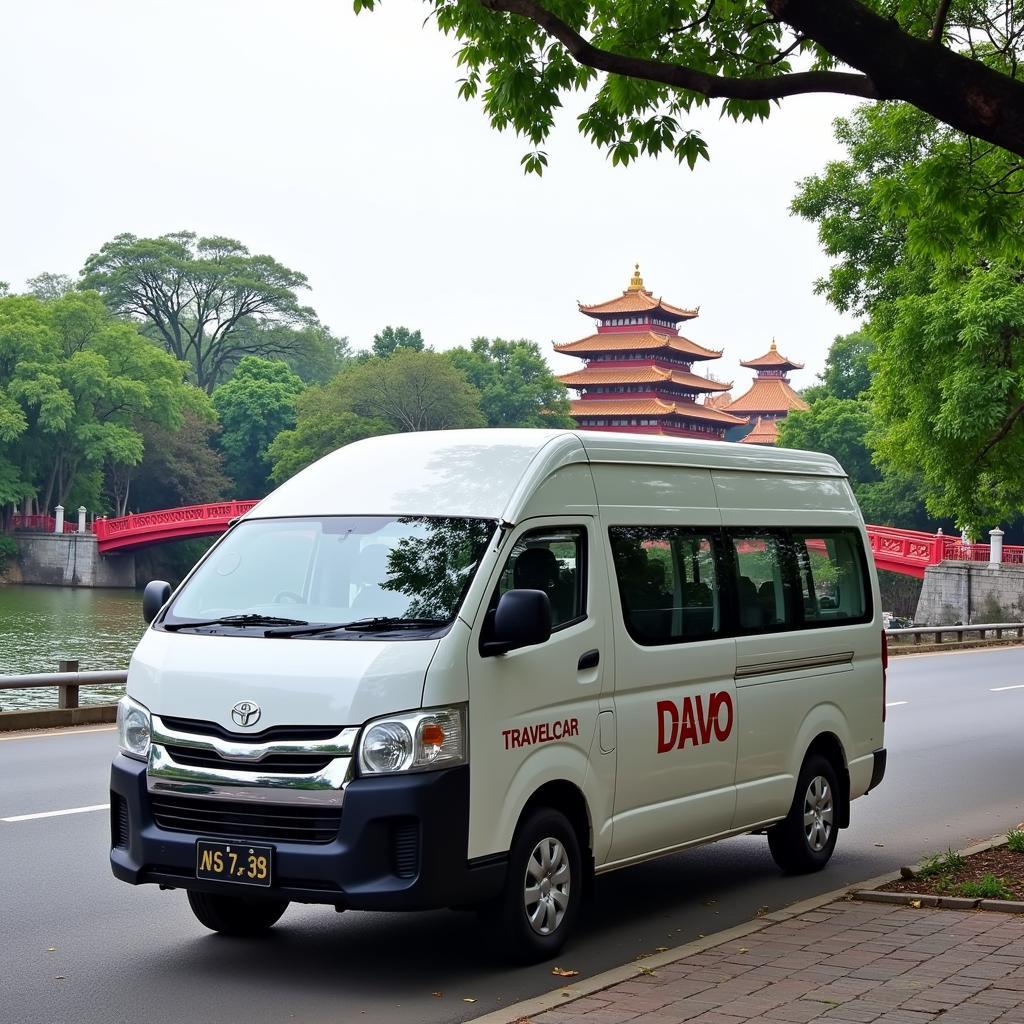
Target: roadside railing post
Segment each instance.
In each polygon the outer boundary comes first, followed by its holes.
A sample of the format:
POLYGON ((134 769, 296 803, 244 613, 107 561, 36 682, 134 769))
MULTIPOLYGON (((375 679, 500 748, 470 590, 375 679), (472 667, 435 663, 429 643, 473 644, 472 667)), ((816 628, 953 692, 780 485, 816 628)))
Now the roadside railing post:
MULTIPOLYGON (((64 709, 79 708, 79 686, 75 684, 59 684, 58 689, 58 708, 64 709)), ((79 672, 79 660, 60 660, 58 671, 63 672, 79 672)))

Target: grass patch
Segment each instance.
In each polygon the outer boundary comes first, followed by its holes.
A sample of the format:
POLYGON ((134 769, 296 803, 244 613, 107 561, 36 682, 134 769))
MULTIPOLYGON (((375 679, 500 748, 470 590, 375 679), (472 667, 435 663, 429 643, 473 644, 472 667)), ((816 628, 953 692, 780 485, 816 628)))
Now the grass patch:
POLYGON ((1018 853, 1024 853, 1024 829, 1018 828, 1009 831, 1007 835, 1008 843, 1008 848, 1011 852, 1018 853))
POLYGON ((976 898, 1005 899, 1013 899, 1013 894, 1005 880, 992 874, 985 874, 978 881, 962 882, 958 888, 961 896, 976 898))
POLYGON ((918 872, 918 878, 939 878, 950 875, 962 870, 965 866, 965 858, 950 848, 943 854, 936 854, 923 861, 918 872))

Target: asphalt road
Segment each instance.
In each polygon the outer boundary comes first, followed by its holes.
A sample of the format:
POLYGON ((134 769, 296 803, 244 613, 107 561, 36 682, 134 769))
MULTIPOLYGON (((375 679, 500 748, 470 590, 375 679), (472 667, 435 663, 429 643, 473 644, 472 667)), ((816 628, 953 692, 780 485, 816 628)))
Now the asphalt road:
MULTIPOLYGON (((115 738, 111 729, 22 737, 0 738, 0 1024, 160 1024, 173 1021, 261 1024, 265 1022, 456 1022, 556 987, 550 964, 512 970, 492 959, 471 914, 448 912, 395 915, 336 913, 330 908, 292 906, 267 939, 234 941, 207 933, 191 916, 183 894, 116 883, 107 868, 108 824, 104 810, 12 821, 11 817, 102 804, 107 801, 107 769, 115 738)), ((742 837, 602 877, 582 930, 557 962, 585 976, 747 920, 763 908, 773 909, 892 869, 926 854, 1002 832, 1024 819, 1024 647, 894 659, 889 670, 888 773, 882 788, 853 805, 853 826, 842 833, 830 868, 815 876, 783 878, 772 864, 764 837, 742 837)))

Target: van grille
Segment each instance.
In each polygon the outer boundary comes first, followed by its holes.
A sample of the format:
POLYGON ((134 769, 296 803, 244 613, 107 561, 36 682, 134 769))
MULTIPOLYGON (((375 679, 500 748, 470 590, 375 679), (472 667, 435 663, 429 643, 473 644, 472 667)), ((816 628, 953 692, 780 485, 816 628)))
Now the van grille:
POLYGON ((232 732, 213 722, 165 716, 160 716, 162 723, 172 730, 193 735, 213 737, 239 742, 249 743, 288 742, 286 741, 304 742, 333 739, 342 731, 344 726, 294 725, 272 726, 258 732, 232 732))
POLYGON ((306 843, 328 843, 335 839, 340 827, 341 809, 311 807, 256 804, 155 795, 150 796, 154 821, 161 829, 219 837, 306 843))
POLYGON ((165 748, 175 762, 181 765, 218 769, 228 769, 263 773, 302 774, 311 774, 321 771, 330 764, 333 756, 320 754, 310 755, 294 753, 285 753, 269 755, 258 761, 224 758, 216 750, 166 744, 165 748))

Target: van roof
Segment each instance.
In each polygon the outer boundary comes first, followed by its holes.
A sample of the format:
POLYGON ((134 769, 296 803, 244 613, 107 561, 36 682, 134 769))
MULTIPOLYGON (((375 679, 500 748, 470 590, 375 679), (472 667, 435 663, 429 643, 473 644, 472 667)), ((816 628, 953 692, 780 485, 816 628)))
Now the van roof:
POLYGON ((846 474, 831 455, 787 449, 757 448, 730 443, 592 431, 497 428, 403 433, 367 438, 332 452, 294 476, 257 505, 245 518, 262 518, 319 515, 443 515, 515 520, 514 512, 533 488, 561 465, 580 462, 670 465, 839 477, 846 474))

